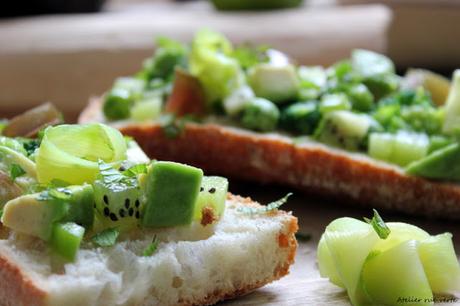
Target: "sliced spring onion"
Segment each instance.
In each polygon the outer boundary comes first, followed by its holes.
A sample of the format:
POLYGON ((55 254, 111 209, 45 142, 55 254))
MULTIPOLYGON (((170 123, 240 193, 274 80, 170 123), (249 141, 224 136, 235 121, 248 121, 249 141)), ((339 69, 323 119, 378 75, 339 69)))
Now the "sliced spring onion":
POLYGON ((413 240, 409 240, 383 252, 378 251, 370 253, 363 266, 361 282, 365 290, 372 300, 372 305, 402 305, 406 304, 411 305, 432 305, 433 297, 432 292, 417 252, 417 242, 413 240), (416 298, 417 302, 413 303, 416 298), (412 302, 407 301, 412 300, 412 302))
POLYGON ((126 158, 126 143, 120 132, 110 127, 97 123, 99 124, 77 125, 63 125, 46 129, 40 148, 38 150, 36 158, 37 166, 37 175, 40 183, 49 183, 53 180, 57 179, 76 185, 94 181, 99 170, 97 161, 100 159, 107 163, 114 164, 118 164, 126 158))
POLYGON ((452 241, 452 235, 449 233, 444 233, 439 235, 430 237, 420 242, 418 250, 419 255, 432 290, 435 293, 441 294, 446 293, 452 294, 460 292, 460 269, 458 260, 456 256, 452 241))

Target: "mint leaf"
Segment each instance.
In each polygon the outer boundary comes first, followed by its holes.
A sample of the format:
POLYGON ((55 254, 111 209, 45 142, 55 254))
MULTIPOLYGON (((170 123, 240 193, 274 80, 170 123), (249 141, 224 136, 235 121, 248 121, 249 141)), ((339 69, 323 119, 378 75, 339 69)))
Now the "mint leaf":
POLYGON ((56 200, 65 201, 69 199, 71 197, 72 193, 69 189, 61 187, 57 187, 59 188, 49 188, 43 191, 38 195, 37 200, 39 201, 43 201, 56 200))
POLYGON ((96 234, 92 237, 91 236, 91 241, 97 245, 97 246, 104 247, 109 247, 114 245, 119 235, 119 230, 116 228, 108 228, 96 234))
POLYGON ((377 211, 378 210, 373 209, 374 215, 372 219, 364 218, 365 221, 372 226, 378 235, 381 239, 385 239, 390 235, 391 231, 385 223, 377 211))
POLYGON ((160 241, 157 239, 156 235, 155 235, 152 242, 143 252, 143 256, 151 256, 156 252, 158 245, 160 241))
POLYGON ((128 177, 136 177, 137 175, 147 173, 147 164, 138 164, 136 165, 135 165, 122 172, 122 174, 128 177))
POLYGON ((282 205, 286 203, 288 199, 292 194, 293 193, 288 193, 282 198, 276 201, 270 203, 265 206, 256 208, 252 207, 246 207, 248 206, 238 208, 237 211, 246 214, 251 214, 249 215, 258 214, 262 214, 270 212, 275 211, 281 207, 282 205))
POLYGON ((119 171, 115 169, 109 164, 106 163, 99 159, 98 163, 99 167, 100 177, 105 185, 110 189, 119 188, 124 188, 127 186, 136 186, 138 183, 136 178, 125 175, 119 171))
POLYGON ((16 164, 12 164, 11 166, 10 173, 10 177, 11 177, 14 182, 16 178, 21 176, 25 174, 26 173, 20 165, 16 164))

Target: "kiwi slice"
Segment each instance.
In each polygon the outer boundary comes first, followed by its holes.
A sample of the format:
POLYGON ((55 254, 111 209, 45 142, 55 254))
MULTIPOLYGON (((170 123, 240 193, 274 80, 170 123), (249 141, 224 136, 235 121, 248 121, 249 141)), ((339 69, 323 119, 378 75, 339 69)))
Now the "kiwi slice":
POLYGON ((200 189, 195 206, 194 215, 194 220, 200 220, 203 224, 207 224, 211 223, 216 220, 218 220, 223 213, 225 208, 225 202, 227 197, 228 185, 228 181, 226 178, 215 176, 203 176, 200 189))
POLYGON ((94 189, 95 204, 98 220, 102 223, 103 227, 116 227, 122 230, 129 230, 137 226, 140 219, 143 206, 140 196, 140 188, 137 186, 129 186, 120 184, 115 187, 105 184, 101 180, 96 180, 93 185, 94 189))

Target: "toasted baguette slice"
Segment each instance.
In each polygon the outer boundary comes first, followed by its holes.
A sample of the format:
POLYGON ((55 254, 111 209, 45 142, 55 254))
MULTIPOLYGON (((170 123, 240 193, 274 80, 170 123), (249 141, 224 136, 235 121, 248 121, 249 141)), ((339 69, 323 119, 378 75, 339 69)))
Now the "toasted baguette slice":
MULTIPOLYGON (((187 163, 203 168, 209 173, 215 173, 230 177, 266 183, 279 183, 310 192, 338 198, 342 201, 364 206, 403 212, 408 214, 455 219, 460 219, 460 185, 430 181, 425 179, 406 175, 402 168, 370 158, 366 155, 333 148, 313 141, 298 144, 291 138, 277 134, 264 134, 251 132, 243 129, 213 124, 187 124, 179 137, 172 139, 165 136, 160 126, 156 124, 137 124, 120 122, 115 124, 124 134, 134 137, 150 157, 187 163)), ((101 110, 101 99, 93 99, 80 117, 80 123, 99 121, 104 120, 101 110)))
POLYGON ((247 198, 229 195, 226 205, 226 210, 221 220, 214 225, 204 227, 198 224, 190 227, 167 229, 137 233, 109 248, 95 248, 88 244, 79 251, 76 262, 68 264, 59 272, 53 271, 51 258, 42 242, 33 239, 12 234, 5 240, 0 240, 0 304, 4 306, 60 306, 163 305, 210 305, 222 300, 236 297, 247 293, 287 274, 290 266, 293 262, 297 245, 294 234, 297 230, 297 219, 290 214, 279 210, 262 214, 252 215, 239 211, 240 207, 261 207, 247 198), (161 242, 153 256, 142 256, 144 250, 151 242, 155 234, 161 242))

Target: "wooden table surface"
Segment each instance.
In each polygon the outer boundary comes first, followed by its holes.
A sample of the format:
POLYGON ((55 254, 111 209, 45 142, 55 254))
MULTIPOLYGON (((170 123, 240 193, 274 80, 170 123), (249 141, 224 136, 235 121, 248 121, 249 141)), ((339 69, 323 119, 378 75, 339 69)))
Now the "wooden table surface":
MULTIPOLYGON (((283 209, 290 210, 299 218, 299 232, 311 235, 311 240, 307 242, 300 242, 295 263, 292 267, 289 275, 278 281, 259 289, 248 295, 235 300, 224 302, 219 306, 234 306, 238 305, 251 306, 272 306, 279 305, 283 306, 306 305, 331 305, 351 305, 345 292, 339 288, 331 284, 325 279, 320 278, 316 260, 316 247, 319 239, 326 225, 336 218, 346 216, 359 218, 371 216, 372 212, 368 209, 362 209, 343 204, 338 201, 322 199, 295 192, 283 209)), ((381 214, 385 221, 399 221, 411 223, 425 229, 431 234, 437 234, 450 231, 454 236, 454 242, 458 254, 460 250, 460 227, 457 221, 433 220, 412 217, 381 211, 381 214)), ((270 186, 270 187, 244 183, 231 182, 230 191, 246 196, 250 196, 261 203, 267 203, 279 198, 291 190, 288 189, 270 186)), ((460 300, 450 303, 439 303, 435 305, 460 305, 460 300)))

